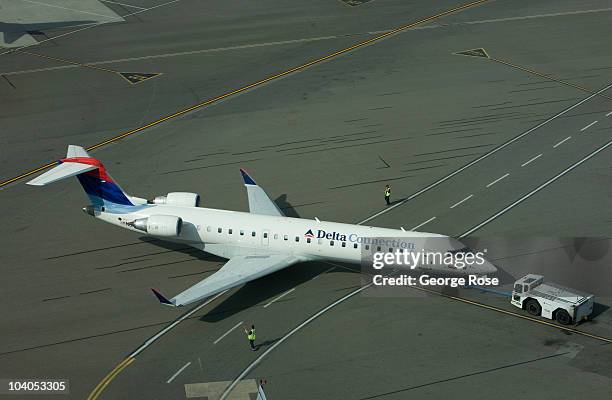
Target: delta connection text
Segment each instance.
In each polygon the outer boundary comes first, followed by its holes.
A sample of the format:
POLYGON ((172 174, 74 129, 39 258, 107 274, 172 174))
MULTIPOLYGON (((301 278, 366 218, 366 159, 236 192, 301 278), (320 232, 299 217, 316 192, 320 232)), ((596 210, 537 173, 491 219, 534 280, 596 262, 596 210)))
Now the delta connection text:
POLYGON ((346 234, 334 231, 329 232, 321 229, 317 229, 313 233, 313 229, 308 229, 304 236, 308 238, 324 239, 331 240, 372 245, 383 245, 395 247, 395 248, 410 249, 414 250, 415 244, 404 240, 384 238, 362 237, 354 233, 346 234))

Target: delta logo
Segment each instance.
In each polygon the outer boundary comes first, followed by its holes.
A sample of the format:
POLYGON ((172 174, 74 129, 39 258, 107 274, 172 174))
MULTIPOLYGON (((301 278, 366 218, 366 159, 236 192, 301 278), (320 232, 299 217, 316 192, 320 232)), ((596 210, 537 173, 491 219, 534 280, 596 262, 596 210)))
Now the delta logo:
POLYGON ((305 237, 310 238, 316 238, 320 239, 324 238, 329 240, 333 240, 346 241, 347 239, 346 235, 345 234, 341 234, 337 232, 327 232, 324 230, 319 229, 317 232, 316 237, 315 235, 312 230, 313 229, 309 229, 305 234, 305 237))

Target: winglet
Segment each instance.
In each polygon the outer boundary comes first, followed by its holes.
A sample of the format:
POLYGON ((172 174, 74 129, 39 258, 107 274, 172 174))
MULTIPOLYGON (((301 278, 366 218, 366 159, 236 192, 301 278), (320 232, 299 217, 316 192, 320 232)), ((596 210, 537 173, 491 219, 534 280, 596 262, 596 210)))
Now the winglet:
POLYGON ((170 301, 157 290, 153 288, 151 288, 152 291, 157 298, 161 304, 169 306, 175 306, 175 304, 174 304, 170 301))
POLYGON ((242 175, 245 185, 257 185, 256 183, 251 177, 244 169, 240 168, 240 171, 242 175))

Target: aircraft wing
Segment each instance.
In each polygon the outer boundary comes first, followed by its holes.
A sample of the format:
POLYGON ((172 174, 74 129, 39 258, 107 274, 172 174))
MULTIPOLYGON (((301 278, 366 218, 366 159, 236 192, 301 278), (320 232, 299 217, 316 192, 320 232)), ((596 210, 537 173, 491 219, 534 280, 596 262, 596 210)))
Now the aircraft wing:
POLYGON ((162 304, 172 306, 183 306, 209 297, 226 290, 256 279, 287 267, 301 260, 295 256, 283 255, 258 255, 256 256, 236 256, 231 258, 220 270, 169 300, 164 297, 159 291, 152 289, 157 298, 162 304))
POLYGON ((256 183, 244 169, 240 169, 247 191, 250 212, 254 214, 258 214, 274 216, 285 216, 275 203, 270 199, 263 189, 256 184, 256 183))

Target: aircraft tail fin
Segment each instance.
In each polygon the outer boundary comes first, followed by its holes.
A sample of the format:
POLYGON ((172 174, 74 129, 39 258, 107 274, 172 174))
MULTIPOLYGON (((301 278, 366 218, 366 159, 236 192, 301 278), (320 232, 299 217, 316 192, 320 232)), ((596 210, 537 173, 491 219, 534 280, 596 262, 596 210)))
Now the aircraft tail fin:
POLYGON ((119 187, 107 173, 103 164, 98 160, 90 156, 85 149, 79 146, 69 145, 66 158, 59 160, 57 166, 26 183, 35 186, 41 186, 56 182, 71 177, 76 176, 94 205, 101 206, 111 206, 115 205, 132 206, 134 205, 127 194, 119 187))

